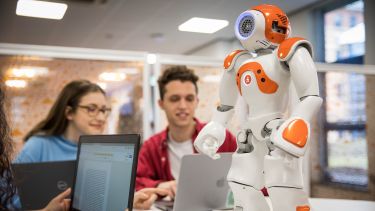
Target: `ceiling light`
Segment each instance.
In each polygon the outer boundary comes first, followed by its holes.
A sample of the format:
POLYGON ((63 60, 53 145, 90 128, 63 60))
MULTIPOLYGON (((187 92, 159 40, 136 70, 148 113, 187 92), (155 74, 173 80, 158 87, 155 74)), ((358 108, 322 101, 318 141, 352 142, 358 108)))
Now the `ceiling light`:
POLYGON ((16 14, 22 16, 35 17, 40 18, 55 19, 59 20, 62 19, 65 13, 67 8, 67 4, 61 3, 50 2, 33 0, 18 0, 16 12, 16 14))
POLYGON ((147 57, 147 63, 150 64, 155 64, 157 60, 157 56, 154 54, 148 54, 147 57))
POLYGON ((116 72, 128 74, 133 75, 141 73, 137 70, 139 69, 134 68, 130 68, 124 67, 126 68, 119 68, 115 69, 116 72))
POLYGON ((226 20, 210 19, 205 18, 193 17, 179 26, 178 28, 180 31, 184 31, 202 33, 213 33, 227 26, 230 23, 226 20))
POLYGON ((126 75, 125 73, 111 72, 104 72, 99 75, 99 79, 103 81, 122 81, 126 79, 126 75))
POLYGON ((27 86, 27 82, 24 80, 6 80, 5 82, 6 86, 16 88, 25 88, 27 86))
POLYGON ((10 77, 25 78, 32 78, 37 76, 44 75, 48 74, 48 68, 42 67, 22 67, 20 68, 13 68, 10 72, 10 77))

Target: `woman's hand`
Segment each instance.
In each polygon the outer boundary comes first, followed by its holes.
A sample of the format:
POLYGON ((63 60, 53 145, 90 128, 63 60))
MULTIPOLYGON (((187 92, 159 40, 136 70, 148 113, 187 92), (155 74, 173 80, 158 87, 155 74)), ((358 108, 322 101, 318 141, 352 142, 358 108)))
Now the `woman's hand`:
POLYGON ((70 199, 65 199, 70 196, 71 190, 71 188, 68 188, 68 189, 61 193, 51 200, 47 206, 43 209, 40 211, 68 211, 70 206, 70 199))

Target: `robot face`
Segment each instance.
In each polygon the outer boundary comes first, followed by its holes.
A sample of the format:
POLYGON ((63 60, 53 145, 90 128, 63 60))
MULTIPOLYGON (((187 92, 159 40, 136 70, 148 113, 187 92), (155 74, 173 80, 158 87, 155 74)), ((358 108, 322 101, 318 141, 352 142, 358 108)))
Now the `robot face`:
POLYGON ((240 41, 244 48, 250 51, 255 51, 261 48, 266 48, 269 46, 266 40, 264 30, 265 32, 265 21, 264 17, 261 12, 253 10, 249 10, 240 14, 237 19, 235 25, 235 32, 236 36, 240 41))
POLYGON ((239 38, 246 39, 250 37, 253 33, 255 28, 255 19, 252 13, 248 12, 244 12, 237 18, 236 25, 236 32, 238 32, 239 38))

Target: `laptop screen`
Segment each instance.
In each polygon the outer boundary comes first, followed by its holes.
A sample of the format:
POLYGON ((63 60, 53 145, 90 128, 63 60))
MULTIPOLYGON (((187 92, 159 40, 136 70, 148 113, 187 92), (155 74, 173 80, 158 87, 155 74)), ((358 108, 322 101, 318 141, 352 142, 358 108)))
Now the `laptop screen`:
POLYGON ((91 211, 92 210, 104 211, 109 210, 124 210, 129 207, 129 199, 133 199, 128 194, 133 194, 132 177, 136 157, 135 153, 137 152, 135 144, 123 143, 86 143, 84 142, 80 144, 80 150, 78 156, 78 164, 76 172, 76 177, 73 196, 72 206, 73 210, 91 211))

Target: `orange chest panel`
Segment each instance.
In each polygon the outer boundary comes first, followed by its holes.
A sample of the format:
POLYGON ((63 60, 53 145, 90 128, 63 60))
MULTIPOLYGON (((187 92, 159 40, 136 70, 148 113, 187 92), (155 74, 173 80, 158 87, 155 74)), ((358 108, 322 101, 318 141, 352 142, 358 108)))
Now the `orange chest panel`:
POLYGON ((264 70, 262 66, 262 65, 257 62, 249 62, 242 65, 239 70, 236 77, 237 85, 239 91, 242 96, 242 89, 241 91, 242 84, 249 85, 250 83, 254 83, 256 82, 260 91, 265 94, 271 94, 276 92, 278 88, 279 87, 277 83, 270 78, 268 76, 264 70), (246 75, 243 79, 242 77, 244 73, 248 72, 248 71, 253 73, 255 75, 255 79, 252 79, 250 75, 246 75))

